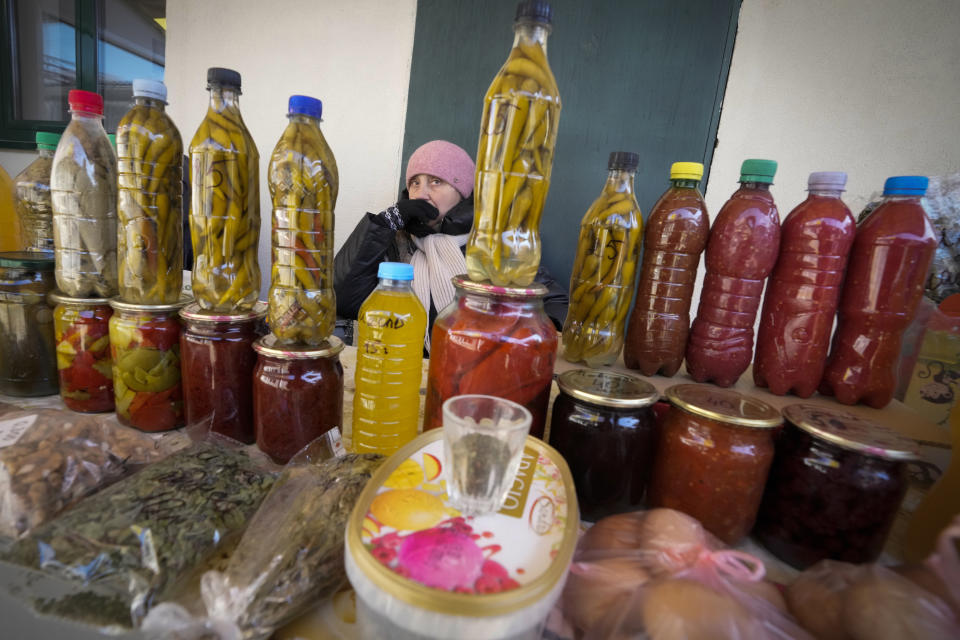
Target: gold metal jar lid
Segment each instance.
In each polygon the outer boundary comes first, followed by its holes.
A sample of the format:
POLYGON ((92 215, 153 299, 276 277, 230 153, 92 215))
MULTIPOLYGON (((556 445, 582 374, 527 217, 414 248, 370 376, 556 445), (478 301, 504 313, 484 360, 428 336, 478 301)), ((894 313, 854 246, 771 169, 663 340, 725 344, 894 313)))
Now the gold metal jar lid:
POLYGON ((189 321, 213 323, 231 323, 258 320, 266 316, 267 312, 267 306, 266 302, 257 302, 252 310, 236 314, 225 314, 220 312, 203 310, 198 303, 192 302, 180 310, 180 317, 189 321))
POLYGON ((326 358, 336 356, 344 349, 344 343, 337 336, 330 336, 320 345, 278 344, 276 336, 271 333, 260 338, 252 344, 256 352, 265 356, 287 360, 326 358))
POLYGON ((915 442, 886 427, 842 410, 825 408, 817 405, 801 403, 787 406, 783 410, 783 416, 792 424, 818 438, 829 442, 842 448, 885 459, 909 461, 920 458, 919 449, 915 442))
POLYGON ((665 398, 675 406, 691 413, 721 422, 738 426, 756 428, 772 428, 782 424, 782 417, 779 411, 767 403, 732 390, 698 384, 682 384, 668 387, 664 393, 665 398))
POLYGON ((494 297, 494 296, 514 298, 541 298, 549 291, 545 285, 535 282, 526 287, 517 287, 497 286, 487 281, 477 282, 469 279, 468 275, 460 275, 452 278, 452 283, 457 289, 470 293, 494 297))
POLYGON ((651 405, 658 399, 659 395, 654 386, 638 377, 620 372, 591 369, 575 369, 563 373, 556 379, 561 392, 575 399, 595 405, 618 408, 641 408, 651 405))
POLYGON ((111 305, 111 298, 78 298, 69 296, 58 290, 54 290, 48 294, 49 300, 55 304, 61 304, 69 306, 81 306, 85 307, 111 305))
POLYGON ((117 298, 111 298, 109 303, 115 310, 120 311, 147 313, 157 313, 177 311, 186 305, 191 303, 194 298, 187 297, 183 297, 175 303, 154 305, 150 304, 142 304, 125 302, 117 298))

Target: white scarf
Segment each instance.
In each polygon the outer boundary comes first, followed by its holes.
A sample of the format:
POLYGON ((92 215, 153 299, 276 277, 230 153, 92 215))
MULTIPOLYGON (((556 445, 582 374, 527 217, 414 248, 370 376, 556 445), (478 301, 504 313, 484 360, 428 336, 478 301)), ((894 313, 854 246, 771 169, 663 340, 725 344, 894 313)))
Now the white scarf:
MULTIPOLYGON (((438 314, 455 299, 455 289, 451 281, 454 276, 466 273, 466 265, 464 256, 460 248, 466 244, 469 233, 455 236, 438 233, 420 237, 410 236, 417 249, 410 258, 410 263, 414 269, 413 290, 429 315, 431 300, 438 314)), ((424 343, 429 354, 430 348, 430 331, 428 327, 424 343)))

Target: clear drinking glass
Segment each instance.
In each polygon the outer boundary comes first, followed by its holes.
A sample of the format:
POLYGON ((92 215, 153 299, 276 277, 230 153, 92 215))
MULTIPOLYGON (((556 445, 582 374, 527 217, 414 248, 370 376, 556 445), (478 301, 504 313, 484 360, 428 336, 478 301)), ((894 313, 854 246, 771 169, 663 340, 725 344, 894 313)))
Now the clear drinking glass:
POLYGON ((442 406, 447 493, 452 504, 466 515, 479 515, 496 512, 501 508, 517 473, 523 449, 532 421, 532 415, 526 408, 516 402, 488 395, 462 395, 451 397, 442 406))

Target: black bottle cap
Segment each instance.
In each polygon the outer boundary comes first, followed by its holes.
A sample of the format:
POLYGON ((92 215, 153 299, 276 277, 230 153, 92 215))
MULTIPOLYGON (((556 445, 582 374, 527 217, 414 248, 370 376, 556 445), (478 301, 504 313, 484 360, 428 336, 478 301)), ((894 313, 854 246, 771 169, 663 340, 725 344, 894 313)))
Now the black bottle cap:
POLYGON ((608 161, 608 170, 618 170, 635 171, 639 163, 639 154, 632 152, 616 151, 610 153, 608 161))
POLYGON ((544 0, 522 0, 517 7, 515 21, 525 20, 538 22, 548 24, 552 24, 552 8, 550 4, 544 0))
POLYGON ((239 72, 228 68, 210 67, 207 72, 207 79, 208 89, 212 85, 217 85, 227 87, 233 87, 239 90, 241 87, 241 76, 239 72))

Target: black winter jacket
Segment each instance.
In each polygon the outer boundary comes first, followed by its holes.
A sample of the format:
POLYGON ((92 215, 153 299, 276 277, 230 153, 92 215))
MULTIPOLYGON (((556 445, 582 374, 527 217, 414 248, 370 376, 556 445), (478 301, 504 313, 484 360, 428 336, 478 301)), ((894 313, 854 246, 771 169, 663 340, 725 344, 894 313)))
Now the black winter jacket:
MULTIPOLYGON (((384 261, 407 262, 416 249, 406 231, 395 231, 384 224, 380 216, 368 212, 362 218, 336 255, 334 263, 334 286, 336 297, 338 318, 356 319, 360 307, 379 282, 377 275, 379 264, 384 261)), ((568 292, 541 266, 538 271, 535 280, 549 288, 544 298, 545 311, 558 330, 562 329, 568 306, 568 292)), ((469 232, 473 223, 474 203, 472 194, 452 208, 443 219, 438 232, 453 235, 460 235, 469 232)), ((428 331, 432 331, 432 327, 438 311, 430 302, 428 331)), ((409 198, 405 189, 400 198, 409 198)))

